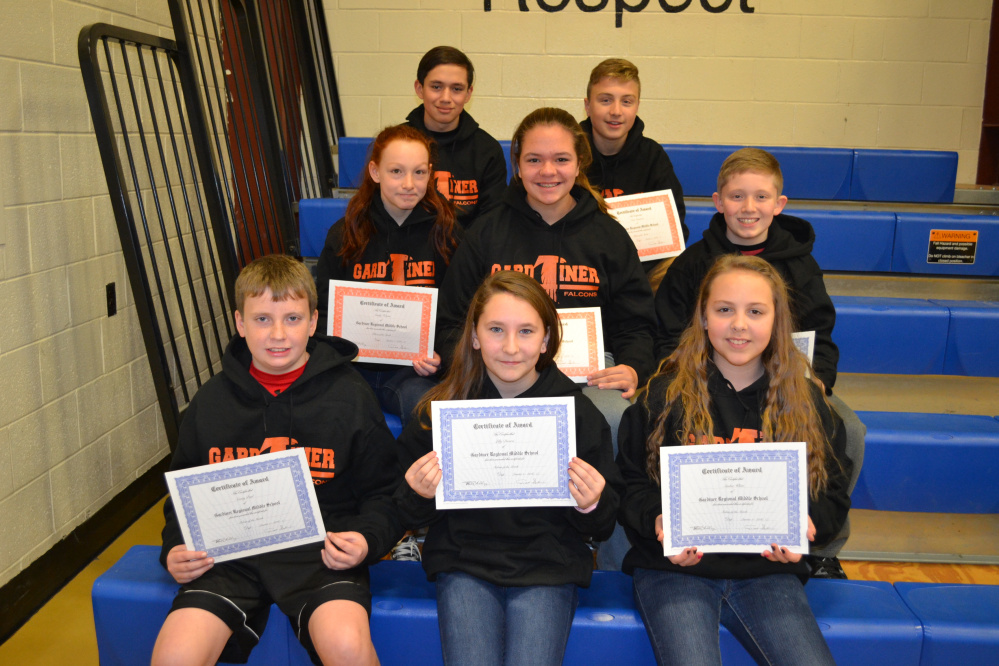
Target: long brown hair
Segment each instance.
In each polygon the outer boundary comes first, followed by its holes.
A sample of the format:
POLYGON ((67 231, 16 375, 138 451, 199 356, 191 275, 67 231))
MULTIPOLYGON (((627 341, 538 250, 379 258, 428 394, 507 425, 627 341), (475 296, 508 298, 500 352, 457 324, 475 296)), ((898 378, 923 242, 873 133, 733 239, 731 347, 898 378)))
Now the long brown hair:
POLYGON ((542 107, 531 112, 523 119, 513 134, 510 148, 511 162, 514 172, 513 180, 520 181, 519 162, 524 138, 528 131, 540 126, 556 126, 564 128, 571 134, 578 163, 578 174, 575 180, 576 184, 586 189, 594 196, 601 211, 607 215, 608 209, 600 192, 590 184, 586 174, 593 161, 591 150, 587 136, 571 114, 562 109, 553 107, 542 107))
MULTIPOLYGON (((691 323, 681 336, 677 349, 661 363, 656 375, 665 375, 672 378, 667 388, 662 412, 656 415, 654 427, 647 440, 647 473, 659 482, 659 449, 666 435, 670 414, 678 404, 682 409, 681 430, 677 433, 684 444, 714 442, 714 424, 711 415, 708 388, 708 364, 714 353, 704 327, 707 306, 713 282, 721 275, 734 271, 747 271, 763 277, 770 286, 774 301, 774 321, 770 341, 760 357, 770 382, 762 415, 762 435, 765 441, 783 442, 802 441, 807 442, 809 486, 813 499, 827 486, 826 461, 831 452, 820 414, 811 398, 812 390, 805 371, 811 371, 807 358, 795 346, 792 339, 794 327, 786 285, 778 272, 766 261, 757 257, 734 254, 719 256, 702 282, 691 323)), ((648 405, 648 390, 643 398, 648 405)))
MULTIPOLYGON (((350 200, 347 207, 340 254, 344 266, 359 259, 371 238, 376 232, 369 213, 374 197, 380 196, 378 184, 372 178, 366 165, 361 184, 357 192, 350 200)), ((435 251, 448 263, 458 243, 455 237, 456 215, 453 206, 436 190, 432 167, 425 195, 418 204, 434 214, 436 219, 430 233, 435 251)), ((417 129, 407 125, 396 125, 383 129, 371 144, 369 163, 381 164, 383 150, 394 141, 408 141, 420 144, 426 148, 428 156, 432 155, 432 140, 417 129)))
POLYGON ((509 294, 527 303, 538 313, 548 338, 545 350, 541 354, 534 368, 540 372, 554 363, 561 342, 561 323, 554 303, 537 281, 523 273, 505 270, 493 273, 484 280, 475 293, 469 306, 461 337, 457 344, 451 365, 440 383, 426 393, 416 408, 417 414, 424 416, 424 427, 429 427, 432 401, 476 399, 481 393, 486 375, 486 370, 481 353, 473 348, 472 335, 488 302, 498 294, 509 294))

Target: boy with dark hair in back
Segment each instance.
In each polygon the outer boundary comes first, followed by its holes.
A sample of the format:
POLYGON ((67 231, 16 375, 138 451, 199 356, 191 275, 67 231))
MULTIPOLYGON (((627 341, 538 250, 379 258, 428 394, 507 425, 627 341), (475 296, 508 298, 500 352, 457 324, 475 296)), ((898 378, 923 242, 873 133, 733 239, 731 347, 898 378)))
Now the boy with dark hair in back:
POLYGON ((498 202, 499 196, 507 183, 506 163, 502 149, 497 140, 480 128, 478 124, 463 108, 472 96, 474 68, 470 60, 462 51, 450 46, 437 46, 426 53, 420 61, 414 86, 417 96, 424 102, 407 116, 407 123, 417 128, 436 142, 436 149, 431 158, 437 189, 457 207, 459 223, 467 230, 480 215, 498 202))
POLYGON ((170 469, 176 470, 295 448, 306 448, 315 491, 327 532, 326 541, 218 563, 201 551, 187 551, 173 505, 166 501, 161 563, 181 586, 157 639, 152 663, 214 663, 219 660, 245 662, 264 628, 272 601, 288 616, 314 663, 378 664, 369 629, 371 602, 367 566, 382 557, 402 534, 390 497, 401 480, 391 435, 371 390, 350 364, 358 350, 350 341, 323 336, 310 338, 317 324, 316 287, 305 265, 287 255, 269 255, 245 266, 235 285, 237 332, 224 353, 221 372, 204 384, 191 401, 183 420, 170 469))
POLYGON ((583 105, 588 119, 579 123, 590 140, 594 160, 586 174, 591 183, 600 190, 605 198, 670 189, 673 193, 685 241, 690 236, 685 222, 685 207, 682 188, 667 154, 660 144, 643 135, 644 123, 638 116, 641 89, 638 68, 628 60, 613 58, 602 61, 591 72, 583 105))
MULTIPOLYGON (((866 428, 848 406, 831 392, 836 381, 839 351, 831 336, 835 321, 835 308, 825 288, 822 271, 811 253, 815 238, 813 227, 805 220, 782 213, 788 199, 782 194, 783 178, 779 163, 770 152, 756 148, 743 148, 730 155, 721 167, 713 200, 717 210, 701 240, 689 245, 670 266, 655 297, 656 310, 661 330, 656 350, 659 360, 676 350, 680 336, 690 323, 701 281, 717 257, 724 254, 756 255, 772 264, 786 281, 798 331, 814 331, 813 379, 825 392, 832 406, 844 421, 847 435, 847 453, 853 463, 850 492, 856 482, 862 465, 866 428)), ((835 556, 845 543, 849 533, 848 521, 843 530, 831 543, 813 550, 812 565, 820 576, 846 578, 835 556)))

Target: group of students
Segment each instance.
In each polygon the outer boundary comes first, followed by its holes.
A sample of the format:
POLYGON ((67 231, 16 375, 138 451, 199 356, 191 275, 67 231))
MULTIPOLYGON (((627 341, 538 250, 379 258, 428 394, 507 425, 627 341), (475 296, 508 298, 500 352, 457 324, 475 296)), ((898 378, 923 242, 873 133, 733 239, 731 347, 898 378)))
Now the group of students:
POLYGON ((594 543, 599 557, 634 577, 635 597, 659 663, 720 663, 719 624, 725 624, 760 663, 834 663, 802 590, 812 570, 804 558, 775 543, 759 555, 702 553, 696 547, 664 558, 659 447, 721 442, 807 441, 809 500, 808 538, 821 547, 836 541, 846 524, 854 465, 842 420, 828 400, 835 379, 836 349, 830 337, 835 315, 810 250, 813 237, 809 223, 783 214, 780 165, 765 151, 743 148, 724 162, 714 199, 718 211, 706 233, 670 265, 655 296, 631 238, 607 211, 603 197, 672 188, 682 216, 682 190, 664 150, 641 133, 638 70, 624 59, 605 60, 590 75, 582 126, 565 110, 541 107, 524 118, 512 135, 510 185, 499 145, 463 110, 472 92, 473 67, 458 49, 437 46, 421 59, 415 88, 424 105, 376 137, 360 188, 330 232, 317 268, 318 289, 303 264, 282 255, 263 257, 244 268, 235 284, 237 332, 225 353, 221 371, 196 394, 184 418, 172 470, 272 451, 309 446, 312 475, 328 535, 322 547, 305 546, 217 564, 206 553, 187 550, 169 500, 161 561, 181 587, 155 645, 153 663, 244 660, 261 633, 270 603, 279 604, 315 663, 377 664, 368 626, 371 599, 366 566, 387 554, 405 530, 427 528, 422 565, 435 583, 445 664, 559 664, 562 660, 580 587, 591 581, 594 543), (444 470, 433 446, 431 403, 436 401, 571 396, 575 405, 576 455, 567 466, 575 507, 438 510, 433 499, 444 470), (436 352, 406 368, 354 363, 356 344, 325 335, 329 279, 439 287, 436 352), (601 307, 607 368, 589 376, 582 389, 555 366, 562 331, 556 308, 601 307), (814 367, 795 347, 790 334, 807 326, 816 331, 814 367), (395 442, 380 411, 399 414, 406 427, 395 442), (615 554, 612 533, 623 528, 624 549, 615 554))

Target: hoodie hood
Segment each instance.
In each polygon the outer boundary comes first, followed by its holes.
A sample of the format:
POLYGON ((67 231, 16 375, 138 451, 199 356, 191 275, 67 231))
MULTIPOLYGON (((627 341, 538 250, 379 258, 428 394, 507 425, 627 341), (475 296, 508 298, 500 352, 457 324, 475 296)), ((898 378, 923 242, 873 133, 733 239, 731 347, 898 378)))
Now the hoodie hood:
POLYGON ((450 148, 452 144, 471 139, 479 127, 478 123, 463 109, 460 115, 456 129, 448 132, 435 132, 428 129, 425 123, 425 108, 421 105, 409 112, 406 118, 407 122, 435 140, 441 149, 450 148))
MULTIPOLYGON (((803 219, 790 215, 780 214, 775 216, 769 228, 764 250, 759 256, 771 262, 811 255, 815 239, 814 230, 810 223, 803 219)), ((738 253, 742 248, 728 240, 726 236, 727 227, 723 214, 719 212, 714 215, 703 235, 709 253, 713 256, 724 254, 738 253)))
POLYGON ((626 136, 624 145, 618 153, 608 156, 599 153, 593 140, 593 134, 592 121, 588 117, 579 124, 589 139, 595 164, 605 165, 609 169, 617 168, 620 162, 627 161, 635 156, 644 137, 644 122, 641 118, 636 116, 634 124, 626 136))

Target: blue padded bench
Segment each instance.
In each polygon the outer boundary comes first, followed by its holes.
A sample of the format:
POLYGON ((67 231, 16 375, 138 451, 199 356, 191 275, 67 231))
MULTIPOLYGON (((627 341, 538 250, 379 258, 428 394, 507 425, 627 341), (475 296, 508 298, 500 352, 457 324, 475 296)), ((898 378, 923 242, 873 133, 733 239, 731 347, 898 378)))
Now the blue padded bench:
POLYGON ((950 151, 931 151, 864 149, 856 149, 853 158, 852 181, 848 198, 852 200, 927 203, 952 203, 954 198, 958 158, 958 153, 950 151))
POLYGON ((867 429, 863 467, 852 496, 853 508, 888 511, 959 513, 999 513, 999 485, 995 482, 999 471, 999 421, 991 416, 884 412, 857 412, 867 429))
POLYGON ((999 377, 999 355, 995 354, 999 341, 999 302, 939 300, 931 299, 932 303, 948 308, 950 317, 943 368, 943 373, 951 375, 999 377))
POLYGON ((957 215, 906 213, 897 213, 896 231, 892 264, 892 272, 976 276, 999 276, 999 217, 980 215, 957 215), (964 231, 978 231, 978 243, 974 264, 929 263, 927 259, 931 230, 964 231))
POLYGON ((904 602, 920 621, 923 627, 921 666, 937 666, 953 664, 994 664, 999 658, 999 585, 960 585, 929 583, 896 583, 895 587, 904 602))
POLYGON ((943 370, 950 315, 948 308, 925 300, 915 299, 832 296, 837 316, 832 338, 840 350, 839 372, 905 374, 942 374, 943 370))
MULTIPOLYGON (((920 624, 888 583, 824 580, 811 582, 805 587, 811 606, 838 663, 880 666, 889 663, 904 666, 918 664, 922 633, 920 624)), ((157 634, 178 587, 158 563, 158 546, 135 546, 93 584, 92 597, 101 666, 148 663, 157 634)), ((382 663, 442 664, 434 587, 427 579, 419 563, 386 561, 370 567, 373 601, 371 624, 372 637, 382 663)), ((595 572, 591 588, 580 591, 579 604, 569 638, 565 663, 602 665, 607 663, 654 664, 653 656, 642 622, 634 607, 630 577, 618 572, 595 572)), ((253 652, 249 664, 309 664, 306 654, 293 635, 289 623, 274 605, 260 644, 253 652)), ((722 653, 726 665, 753 664, 746 651, 722 628, 722 653)))
POLYGON ((327 233, 334 223, 344 216, 349 199, 329 198, 303 199, 299 201, 299 222, 300 250, 303 257, 318 257, 321 253, 324 246, 327 233))

